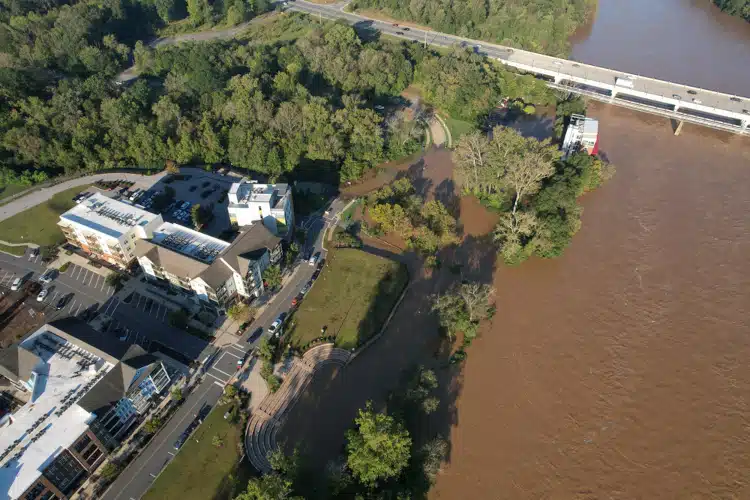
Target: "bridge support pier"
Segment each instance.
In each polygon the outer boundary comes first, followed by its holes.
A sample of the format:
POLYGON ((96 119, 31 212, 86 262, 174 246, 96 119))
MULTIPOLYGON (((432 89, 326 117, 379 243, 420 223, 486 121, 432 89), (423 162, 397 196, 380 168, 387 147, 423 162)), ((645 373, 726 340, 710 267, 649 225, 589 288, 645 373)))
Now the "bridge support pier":
POLYGON ((559 76, 554 76, 554 83, 559 85, 562 80, 563 79, 561 75, 557 75, 559 76))
POLYGON ((742 122, 741 125, 742 130, 747 130, 750 125, 750 119, 742 122))
POLYGON ((610 101, 610 103, 614 102, 615 98, 616 98, 617 92, 614 88, 611 92, 610 101))
POLYGON ((680 120, 674 132, 675 137, 676 136, 679 136, 683 127, 684 123, 684 121, 680 120))

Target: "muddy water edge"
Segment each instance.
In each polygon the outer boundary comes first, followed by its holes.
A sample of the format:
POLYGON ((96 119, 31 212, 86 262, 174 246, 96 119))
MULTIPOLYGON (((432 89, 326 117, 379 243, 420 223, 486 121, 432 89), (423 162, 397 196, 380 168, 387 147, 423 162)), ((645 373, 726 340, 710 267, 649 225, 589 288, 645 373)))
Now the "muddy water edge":
POLYGON ((431 493, 432 498, 750 498, 747 424, 750 414, 747 397, 750 392, 750 223, 750 140, 691 127, 675 138, 667 121, 604 105, 591 104, 589 114, 599 118, 602 150, 619 168, 613 181, 583 198, 583 226, 562 259, 545 261, 534 259, 516 268, 498 266, 494 275, 499 313, 471 348, 455 410, 458 424, 451 429, 451 459, 431 493))

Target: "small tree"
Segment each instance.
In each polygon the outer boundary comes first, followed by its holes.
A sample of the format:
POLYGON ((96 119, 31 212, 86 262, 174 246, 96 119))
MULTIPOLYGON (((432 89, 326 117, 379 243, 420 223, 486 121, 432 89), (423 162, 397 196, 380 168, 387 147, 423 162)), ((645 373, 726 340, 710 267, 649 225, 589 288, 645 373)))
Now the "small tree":
POLYGON ((408 432, 392 417, 383 413, 375 412, 372 408, 372 404, 368 401, 365 409, 359 411, 359 415, 355 420, 357 428, 347 432, 347 449, 348 457, 347 462, 354 476, 363 484, 369 487, 373 487, 380 481, 397 477, 407 465, 410 458, 411 439, 408 432))
POLYGON ((297 497, 292 494, 292 482, 278 473, 264 475, 259 478, 252 478, 248 483, 247 489, 242 493, 236 496, 234 500, 294 500, 301 499, 301 497, 297 497))
POLYGON ((172 389, 171 394, 172 399, 177 402, 181 401, 184 399, 183 392, 181 388, 176 387, 172 389))
POLYGON ((179 168, 176 162, 173 160, 168 159, 165 163, 165 171, 170 174, 179 174, 179 168))
POLYGON ((236 302, 228 308, 227 313, 230 318, 235 321, 240 322, 245 322, 249 320, 255 316, 257 309, 249 306, 241 302, 236 302))
POLYGON ((118 290, 122 287, 123 283, 126 279, 125 276, 118 272, 109 273, 105 279, 105 283, 110 286, 118 290))
POLYGON ((159 417, 153 417, 145 423, 144 427, 144 431, 148 433, 148 434, 152 434, 156 432, 162 426, 163 422, 159 417))
POLYGON ((107 482, 111 482, 120 474, 123 469, 121 465, 109 462, 103 466, 100 475, 101 479, 107 482))
POLYGON ((262 359, 269 362, 273 359, 275 349, 271 344, 268 337, 264 337, 258 346, 258 356, 262 359))
POLYGON ((263 273, 262 277, 267 287, 272 290, 277 288, 281 286, 281 270, 279 265, 274 265, 268 267, 263 273))
POLYGON ((225 444, 224 443, 223 439, 218 435, 214 435, 212 438, 212 445, 217 448, 221 447, 225 444))

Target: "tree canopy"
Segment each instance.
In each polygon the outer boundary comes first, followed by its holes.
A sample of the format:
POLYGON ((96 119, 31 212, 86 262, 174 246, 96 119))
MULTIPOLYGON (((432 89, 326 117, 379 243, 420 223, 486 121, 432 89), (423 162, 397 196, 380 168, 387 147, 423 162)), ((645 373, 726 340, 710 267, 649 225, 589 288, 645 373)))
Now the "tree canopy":
POLYGON ((355 419, 356 429, 347 432, 347 463, 353 474, 361 483, 370 486, 375 486, 378 482, 390 479, 398 476, 408 464, 410 456, 411 438, 403 426, 391 416, 373 410, 369 401, 365 409, 359 411, 359 416, 355 419))
POLYGON ((741 17, 750 22, 750 0, 713 0, 716 5, 729 14, 741 17))
MULTIPOLYGON (((564 55, 568 49, 568 38, 594 11, 596 4, 595 0, 569 0, 561 2, 554 0, 490 0, 486 2, 474 2, 447 0, 414 0, 407 2, 396 0, 354 0, 353 9, 378 9, 395 18, 412 21, 429 26, 437 30, 470 38, 481 39, 553 55, 564 55)), ((736 2, 744 0, 724 0, 736 2)))

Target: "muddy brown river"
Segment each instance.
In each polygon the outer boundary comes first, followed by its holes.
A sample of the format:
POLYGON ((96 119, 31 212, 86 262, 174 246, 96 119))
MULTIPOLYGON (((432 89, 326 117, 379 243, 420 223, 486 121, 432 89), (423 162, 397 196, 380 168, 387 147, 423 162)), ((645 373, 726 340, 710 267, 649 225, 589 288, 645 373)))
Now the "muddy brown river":
MULTIPOLYGON (((550 260, 533 259, 514 269, 493 264, 492 251, 479 239, 465 250, 463 259, 477 265, 476 274, 495 282, 498 314, 471 348, 462 375, 452 380, 443 404, 449 408, 447 420, 431 423, 424 433, 447 432, 452 446, 448 460, 429 496, 433 499, 623 499, 750 498, 750 242, 750 139, 689 126, 676 138, 667 120, 601 104, 590 104, 589 114, 600 119, 600 149, 619 169, 609 184, 583 198, 583 226, 562 258, 550 260)), ((706 0, 601 0, 595 23, 577 35, 573 55, 577 60, 750 97, 750 25, 721 13, 706 0)), ((439 341, 424 297, 446 285, 439 279, 416 284, 381 341, 340 373, 322 373, 289 418, 282 433, 322 463, 343 451, 343 433, 367 398, 380 402, 399 384, 398 371, 430 359, 439 341)), ((463 224, 478 237, 493 226, 483 207, 463 199, 461 207, 463 224)), ((445 167, 446 156, 429 156, 426 172, 445 167)))

